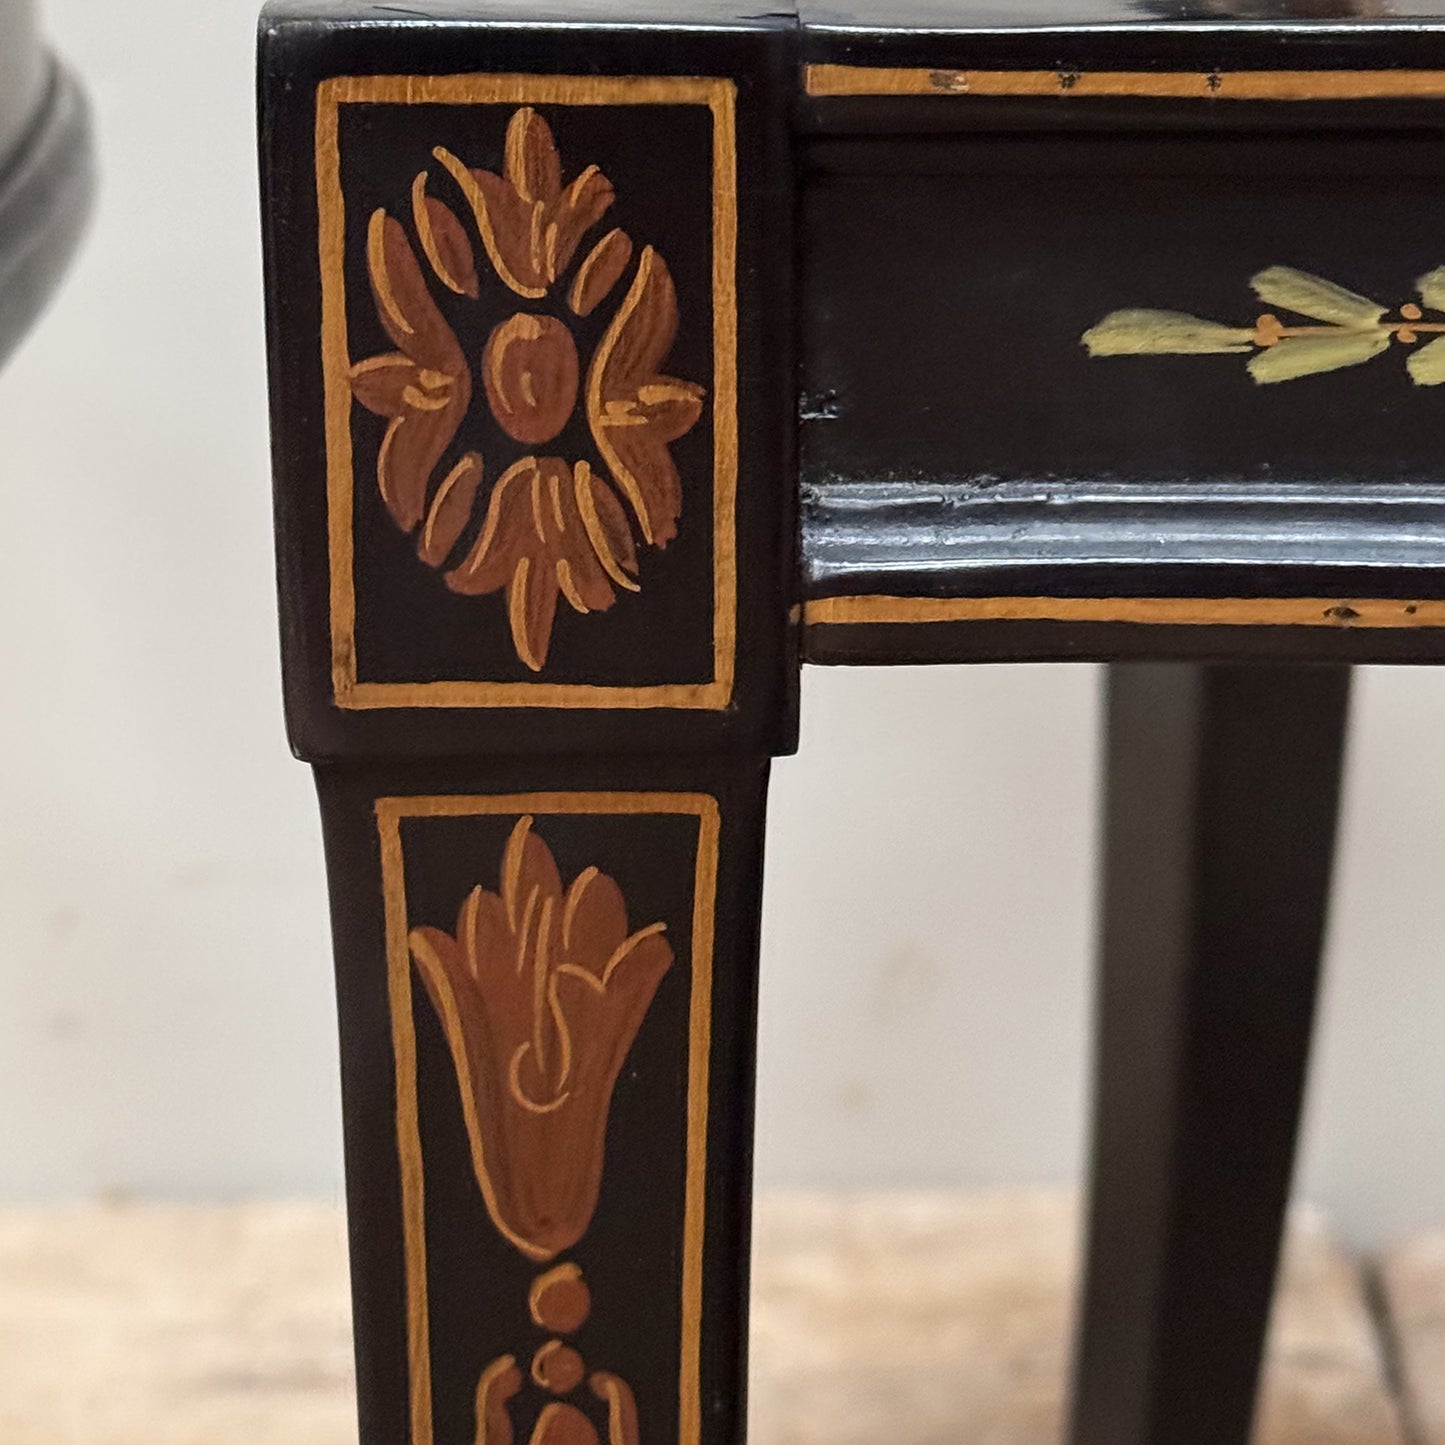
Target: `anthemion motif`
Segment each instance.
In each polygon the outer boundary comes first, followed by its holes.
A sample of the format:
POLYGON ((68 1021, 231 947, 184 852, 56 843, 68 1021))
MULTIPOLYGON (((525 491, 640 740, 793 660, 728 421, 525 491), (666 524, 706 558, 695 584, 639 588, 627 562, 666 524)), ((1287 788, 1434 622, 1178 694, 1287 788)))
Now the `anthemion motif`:
MULTIPOLYGON (((1285 266, 1272 266, 1250 279, 1255 293, 1265 304, 1310 320, 1308 325, 1282 320, 1271 311, 1260 315, 1252 327, 1237 327, 1167 310, 1130 309, 1112 312, 1081 338, 1091 356, 1227 353, 1251 354, 1246 368, 1256 382, 1268 385, 1365 363, 1388 349, 1393 341, 1411 349, 1404 364, 1413 383, 1422 386, 1445 384, 1445 316, 1429 319, 1419 303, 1402 304, 1395 319, 1390 319, 1388 307, 1319 277, 1285 266)), ((1418 296, 1430 312, 1445 313, 1445 268, 1438 268, 1417 281, 1418 296)))
POLYGON ((548 121, 528 105, 514 111, 507 127, 502 173, 474 168, 446 147, 435 147, 436 169, 417 172, 403 212, 410 226, 383 207, 372 212, 367 233, 367 268, 378 319, 397 349, 353 362, 348 379, 357 402, 388 420, 375 478, 392 521, 417 539, 417 555, 459 595, 506 592, 506 613, 516 654, 533 673, 544 669, 560 596, 579 614, 608 610, 621 592, 638 592, 642 586, 638 544, 663 548, 676 534, 684 492, 669 449, 703 414, 704 388, 662 371, 681 318, 665 258, 618 228, 600 231, 614 198, 613 184, 595 164, 567 179, 548 121), (487 306, 499 314, 479 358, 466 356, 438 300, 487 306), (440 465, 479 401, 508 443, 501 456, 469 449, 442 474, 440 465), (572 323, 607 305, 612 310, 605 332, 589 357, 580 357, 572 323), (583 419, 595 456, 564 455, 563 435, 575 419, 583 419))
MULTIPOLYGON (((462 904, 454 936, 428 926, 410 930, 411 955, 442 1025, 454 1063, 477 1180, 494 1226, 525 1258, 547 1267, 531 1285, 529 1304, 532 1321, 552 1336, 533 1355, 529 1371, 534 1384, 553 1397, 570 1396, 585 1381, 605 1411, 610 1445, 638 1445, 636 1406, 630 1386, 614 1372, 589 1369, 567 1338, 585 1323, 592 1307, 589 1288, 575 1262, 554 1262, 584 1236, 596 1209, 603 1173, 607 1125, 615 1082, 674 954, 660 922, 629 931, 626 903, 616 881, 592 866, 564 888, 553 856, 526 815, 516 823, 504 853, 499 893, 476 887, 462 904)), ((507 1404, 523 1389, 524 1377, 516 1356, 506 1353, 484 1367, 477 1390, 477 1445, 512 1445, 514 1431, 507 1404)), ((555 1397, 541 1410, 530 1445, 597 1445, 599 1433, 579 1405, 555 1397)))

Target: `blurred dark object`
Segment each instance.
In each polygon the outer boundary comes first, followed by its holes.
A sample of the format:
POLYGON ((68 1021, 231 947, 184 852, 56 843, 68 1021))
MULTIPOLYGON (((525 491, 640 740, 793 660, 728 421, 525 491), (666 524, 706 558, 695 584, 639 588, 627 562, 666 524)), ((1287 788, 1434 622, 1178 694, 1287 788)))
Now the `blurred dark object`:
POLYGON ((78 84, 43 45, 33 0, 0 0, 0 364, 5 360, 44 307, 74 253, 89 210, 93 176, 88 111, 78 84))
POLYGON ((1279 19, 1321 20, 1356 17, 1367 18, 1388 17, 1394 10, 1391 0, 1193 0, 1145 0, 1142 9, 1148 13, 1176 19, 1195 18, 1279 19))

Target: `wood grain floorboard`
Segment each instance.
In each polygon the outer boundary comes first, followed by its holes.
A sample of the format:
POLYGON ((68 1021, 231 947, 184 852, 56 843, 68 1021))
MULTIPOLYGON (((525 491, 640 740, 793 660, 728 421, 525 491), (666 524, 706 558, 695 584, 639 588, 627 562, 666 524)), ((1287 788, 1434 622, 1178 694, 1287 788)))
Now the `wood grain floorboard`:
MULTIPOLYGON (((759 1445, 858 1445, 886 1438, 900 1445, 1057 1445, 1061 1435, 1077 1233, 1075 1204, 1057 1193, 793 1198, 762 1201, 756 1219, 753 1439, 759 1445)), ((1358 1273, 1315 1216, 1300 1212, 1294 1219, 1272 1333, 1258 1445, 1402 1445, 1399 1414, 1384 1382, 1382 1355, 1358 1273)))
MULTIPOLYGON (((340 1215, 325 1205, 131 1206, 0 1212, 0 1440, 4 1445, 356 1445, 344 1256, 340 1215)), ((1076 1254, 1076 1206, 1062 1193, 764 1197, 757 1207, 751 1436, 754 1445, 1057 1445, 1076 1254)), ((1357 1270, 1312 1215, 1297 1215, 1275 1323, 1258 1445, 1405 1445, 1357 1270)), ((1415 1331, 1414 1371, 1425 1382, 1416 1416, 1438 1409, 1428 1445, 1445 1445, 1437 1394, 1431 1404, 1428 1383, 1445 1375, 1445 1243, 1387 1260, 1387 1276, 1405 1329, 1415 1331)))
POLYGON ((1415 1238, 1386 1252, 1381 1262, 1380 1272, 1398 1368, 1405 1389, 1408 1420, 1415 1438, 1412 1445, 1445 1445, 1445 1230, 1415 1238))

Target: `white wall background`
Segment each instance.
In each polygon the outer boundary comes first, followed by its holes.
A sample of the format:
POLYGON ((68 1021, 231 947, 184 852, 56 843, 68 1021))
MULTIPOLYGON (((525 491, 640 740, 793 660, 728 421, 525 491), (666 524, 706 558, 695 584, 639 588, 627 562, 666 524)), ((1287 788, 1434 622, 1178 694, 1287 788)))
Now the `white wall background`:
MULTIPOLYGON (((52 1199, 104 1191, 194 1196, 336 1191, 340 1149, 330 976, 318 829, 306 771, 288 758, 281 729, 272 587, 251 78, 253 0, 152 0, 141 8, 94 0, 48 0, 50 31, 86 77, 98 111, 104 188, 90 243, 60 300, 0 380, 0 920, 0 1199, 52 1199)), ((1070 1177, 1080 1165, 1088 1012, 1087 971, 1097 675, 1091 668, 808 673, 803 755, 776 768, 765 951, 759 1168, 762 1183, 889 1184, 1010 1181, 1070 1177)), ((1445 672, 1372 670, 1361 676, 1322 1040, 1313 1082, 1303 1187, 1365 1240, 1445 1217, 1445 765, 1445 672)))

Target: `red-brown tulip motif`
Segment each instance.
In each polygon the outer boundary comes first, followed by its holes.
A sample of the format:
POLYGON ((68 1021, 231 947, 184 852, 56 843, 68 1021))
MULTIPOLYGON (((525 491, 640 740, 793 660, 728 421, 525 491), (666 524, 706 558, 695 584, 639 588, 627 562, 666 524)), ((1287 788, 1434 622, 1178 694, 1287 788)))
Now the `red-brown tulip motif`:
POLYGON ((525 816, 516 824, 504 855, 500 892, 477 887, 462 904, 454 933, 420 926, 409 935, 413 959, 445 1032, 454 1063, 477 1177, 495 1227, 528 1258, 544 1263, 578 1242, 593 1218, 602 1174, 606 1131, 614 1084, 673 955, 661 922, 630 931, 624 895, 610 876, 589 867, 564 888, 552 854, 525 816))

